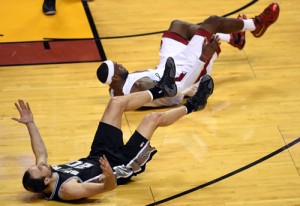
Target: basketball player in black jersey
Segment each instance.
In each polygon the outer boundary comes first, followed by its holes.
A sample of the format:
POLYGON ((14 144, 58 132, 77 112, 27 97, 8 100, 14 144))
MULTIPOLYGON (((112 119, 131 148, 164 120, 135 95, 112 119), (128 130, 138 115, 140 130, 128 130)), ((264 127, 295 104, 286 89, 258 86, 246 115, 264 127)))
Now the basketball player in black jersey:
MULTIPOLYGON (((156 86, 146 91, 134 93, 128 95, 111 98, 103 115, 91 146, 91 150, 88 156, 84 158, 64 164, 55 166, 50 166, 47 161, 48 157, 46 148, 34 120, 29 104, 20 99, 15 105, 20 114, 20 118, 12 118, 13 120, 26 125, 29 133, 33 152, 36 158, 35 165, 30 167, 25 173, 23 177, 23 185, 26 190, 38 193, 43 193, 46 199, 52 200, 61 200, 65 201, 86 198, 107 191, 113 190, 117 184, 123 184, 128 182, 133 175, 137 175, 145 170, 146 163, 151 160, 152 156, 156 153, 156 149, 150 146, 149 140, 154 132, 158 127, 170 125, 185 115, 196 110, 202 110, 206 105, 208 97, 212 94, 214 86, 212 78, 206 74, 200 81, 199 89, 194 96, 188 99, 187 103, 182 106, 163 112, 154 112, 145 116, 134 133, 126 144, 123 143, 121 127, 121 120, 124 111, 133 110, 154 99, 170 96, 175 96, 177 92, 177 88, 175 82, 175 74, 176 70, 174 61, 170 56, 167 60, 164 74, 156 86)), ((218 42, 211 42, 217 46, 218 42)))

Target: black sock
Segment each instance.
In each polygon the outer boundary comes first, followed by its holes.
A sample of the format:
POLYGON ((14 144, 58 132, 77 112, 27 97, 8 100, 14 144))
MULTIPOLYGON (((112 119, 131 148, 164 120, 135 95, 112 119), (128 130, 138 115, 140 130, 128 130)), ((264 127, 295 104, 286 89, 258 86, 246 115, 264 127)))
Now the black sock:
POLYGON ((187 101, 183 106, 185 106, 187 110, 187 114, 191 113, 192 112, 196 109, 194 105, 193 105, 187 101))
POLYGON ((151 93, 153 97, 153 100, 164 97, 165 95, 164 96, 164 91, 160 88, 156 86, 148 90, 151 92, 151 93))

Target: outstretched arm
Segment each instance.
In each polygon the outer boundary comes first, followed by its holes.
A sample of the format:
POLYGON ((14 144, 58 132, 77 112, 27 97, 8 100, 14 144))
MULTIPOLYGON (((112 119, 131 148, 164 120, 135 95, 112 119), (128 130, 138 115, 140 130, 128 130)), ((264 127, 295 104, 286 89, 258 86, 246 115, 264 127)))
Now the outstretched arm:
POLYGON ((113 190, 116 186, 116 180, 114 174, 110 165, 105 156, 99 158, 99 160, 100 166, 103 172, 101 177, 99 180, 100 183, 95 183, 89 182, 79 183, 74 179, 68 182, 63 185, 60 193, 60 197, 65 200, 74 200, 88 197, 108 191, 113 190))
POLYGON ((12 119, 18 122, 26 125, 31 139, 31 146, 34 154, 36 158, 36 165, 38 165, 41 163, 47 163, 47 157, 48 157, 46 148, 38 129, 34 122, 33 115, 30 108, 29 103, 25 104, 23 100, 18 100, 18 103, 15 103, 15 105, 20 114, 20 118, 17 118, 13 117, 12 119))

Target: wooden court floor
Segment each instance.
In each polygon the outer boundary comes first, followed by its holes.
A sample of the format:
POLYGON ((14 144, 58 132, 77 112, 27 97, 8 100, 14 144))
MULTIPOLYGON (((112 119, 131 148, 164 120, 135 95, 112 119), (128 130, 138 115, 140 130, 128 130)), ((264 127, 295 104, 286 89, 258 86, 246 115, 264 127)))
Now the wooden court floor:
MULTIPOLYGON (((247 32, 247 40, 245 48, 240 51, 222 42, 222 52, 213 69, 212 75, 215 81, 215 90, 204 110, 190 114, 169 127, 157 129, 151 143, 158 151, 144 173, 132 179, 131 183, 119 187, 113 191, 74 203, 78 205, 137 206, 150 204, 213 180, 255 161, 297 139, 300 135, 300 80, 299 2, 295 0, 279 0, 281 11, 278 21, 262 38, 257 39, 247 32)), ((100 84, 95 75, 100 62, 93 63, 59 64, 32 66, 0 67, 0 202, 4 205, 70 205, 65 203, 42 200, 24 190, 21 182, 21 178, 26 168, 34 163, 26 127, 13 121, 10 118, 19 116, 13 104, 20 98, 29 102, 33 111, 37 125, 48 149, 49 163, 53 165, 79 159, 87 155, 97 126, 109 98, 106 86, 100 84)), ((300 206, 300 144, 297 144, 271 158, 237 174, 204 188, 164 203, 160 205, 251 206, 300 206)), ((89 3, 100 37, 120 36, 166 30, 173 19, 179 19, 195 23, 201 22, 209 15, 224 15, 250 2, 245 0, 209 1, 146 0, 142 1, 128 0, 117 1, 95 0, 89 3)), ((131 71, 154 68, 158 60, 158 52, 161 34, 131 38, 105 39, 101 40, 107 57, 121 63, 131 71)), ((131 135, 144 115, 153 111, 165 111, 166 108, 142 111, 132 111, 124 113, 122 125, 125 139, 131 135)), ((272 1, 268 0, 261 0, 242 11, 251 17, 259 13, 272 1)))

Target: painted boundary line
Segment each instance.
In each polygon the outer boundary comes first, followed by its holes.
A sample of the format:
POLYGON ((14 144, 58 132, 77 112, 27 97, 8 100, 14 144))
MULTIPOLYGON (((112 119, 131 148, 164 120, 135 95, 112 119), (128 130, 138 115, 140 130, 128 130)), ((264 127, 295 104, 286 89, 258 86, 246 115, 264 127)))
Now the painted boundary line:
MULTIPOLYGON (((161 31, 159 31, 146 33, 136 34, 120 36, 113 36, 105 37, 101 37, 101 39, 111 39, 128 38, 137 37, 141 36, 145 36, 159 34, 165 32, 165 30, 161 31)), ((259 1, 260 0, 252 0, 252 1, 245 5, 231 12, 224 15, 222 15, 222 17, 226 17, 241 11, 242 10, 243 10, 249 7, 255 3, 259 1)), ((198 23, 198 25, 199 25, 203 23, 198 23)))
POLYGON ((90 10, 88 4, 87 0, 82 0, 82 3, 88 19, 88 21, 92 31, 96 45, 98 49, 100 57, 101 57, 101 61, 103 61, 107 60, 103 47, 101 43, 100 38, 98 33, 97 28, 95 24, 90 10))
POLYGON ((145 206, 155 206, 165 202, 167 202, 179 197, 183 196, 190 193, 208 186, 223 180, 227 178, 237 174, 266 160, 280 153, 296 144, 300 142, 300 137, 297 138, 297 139, 284 146, 273 152, 253 162, 234 171, 220 177, 208 182, 193 188, 177 194, 169 197, 147 205, 145 206))

